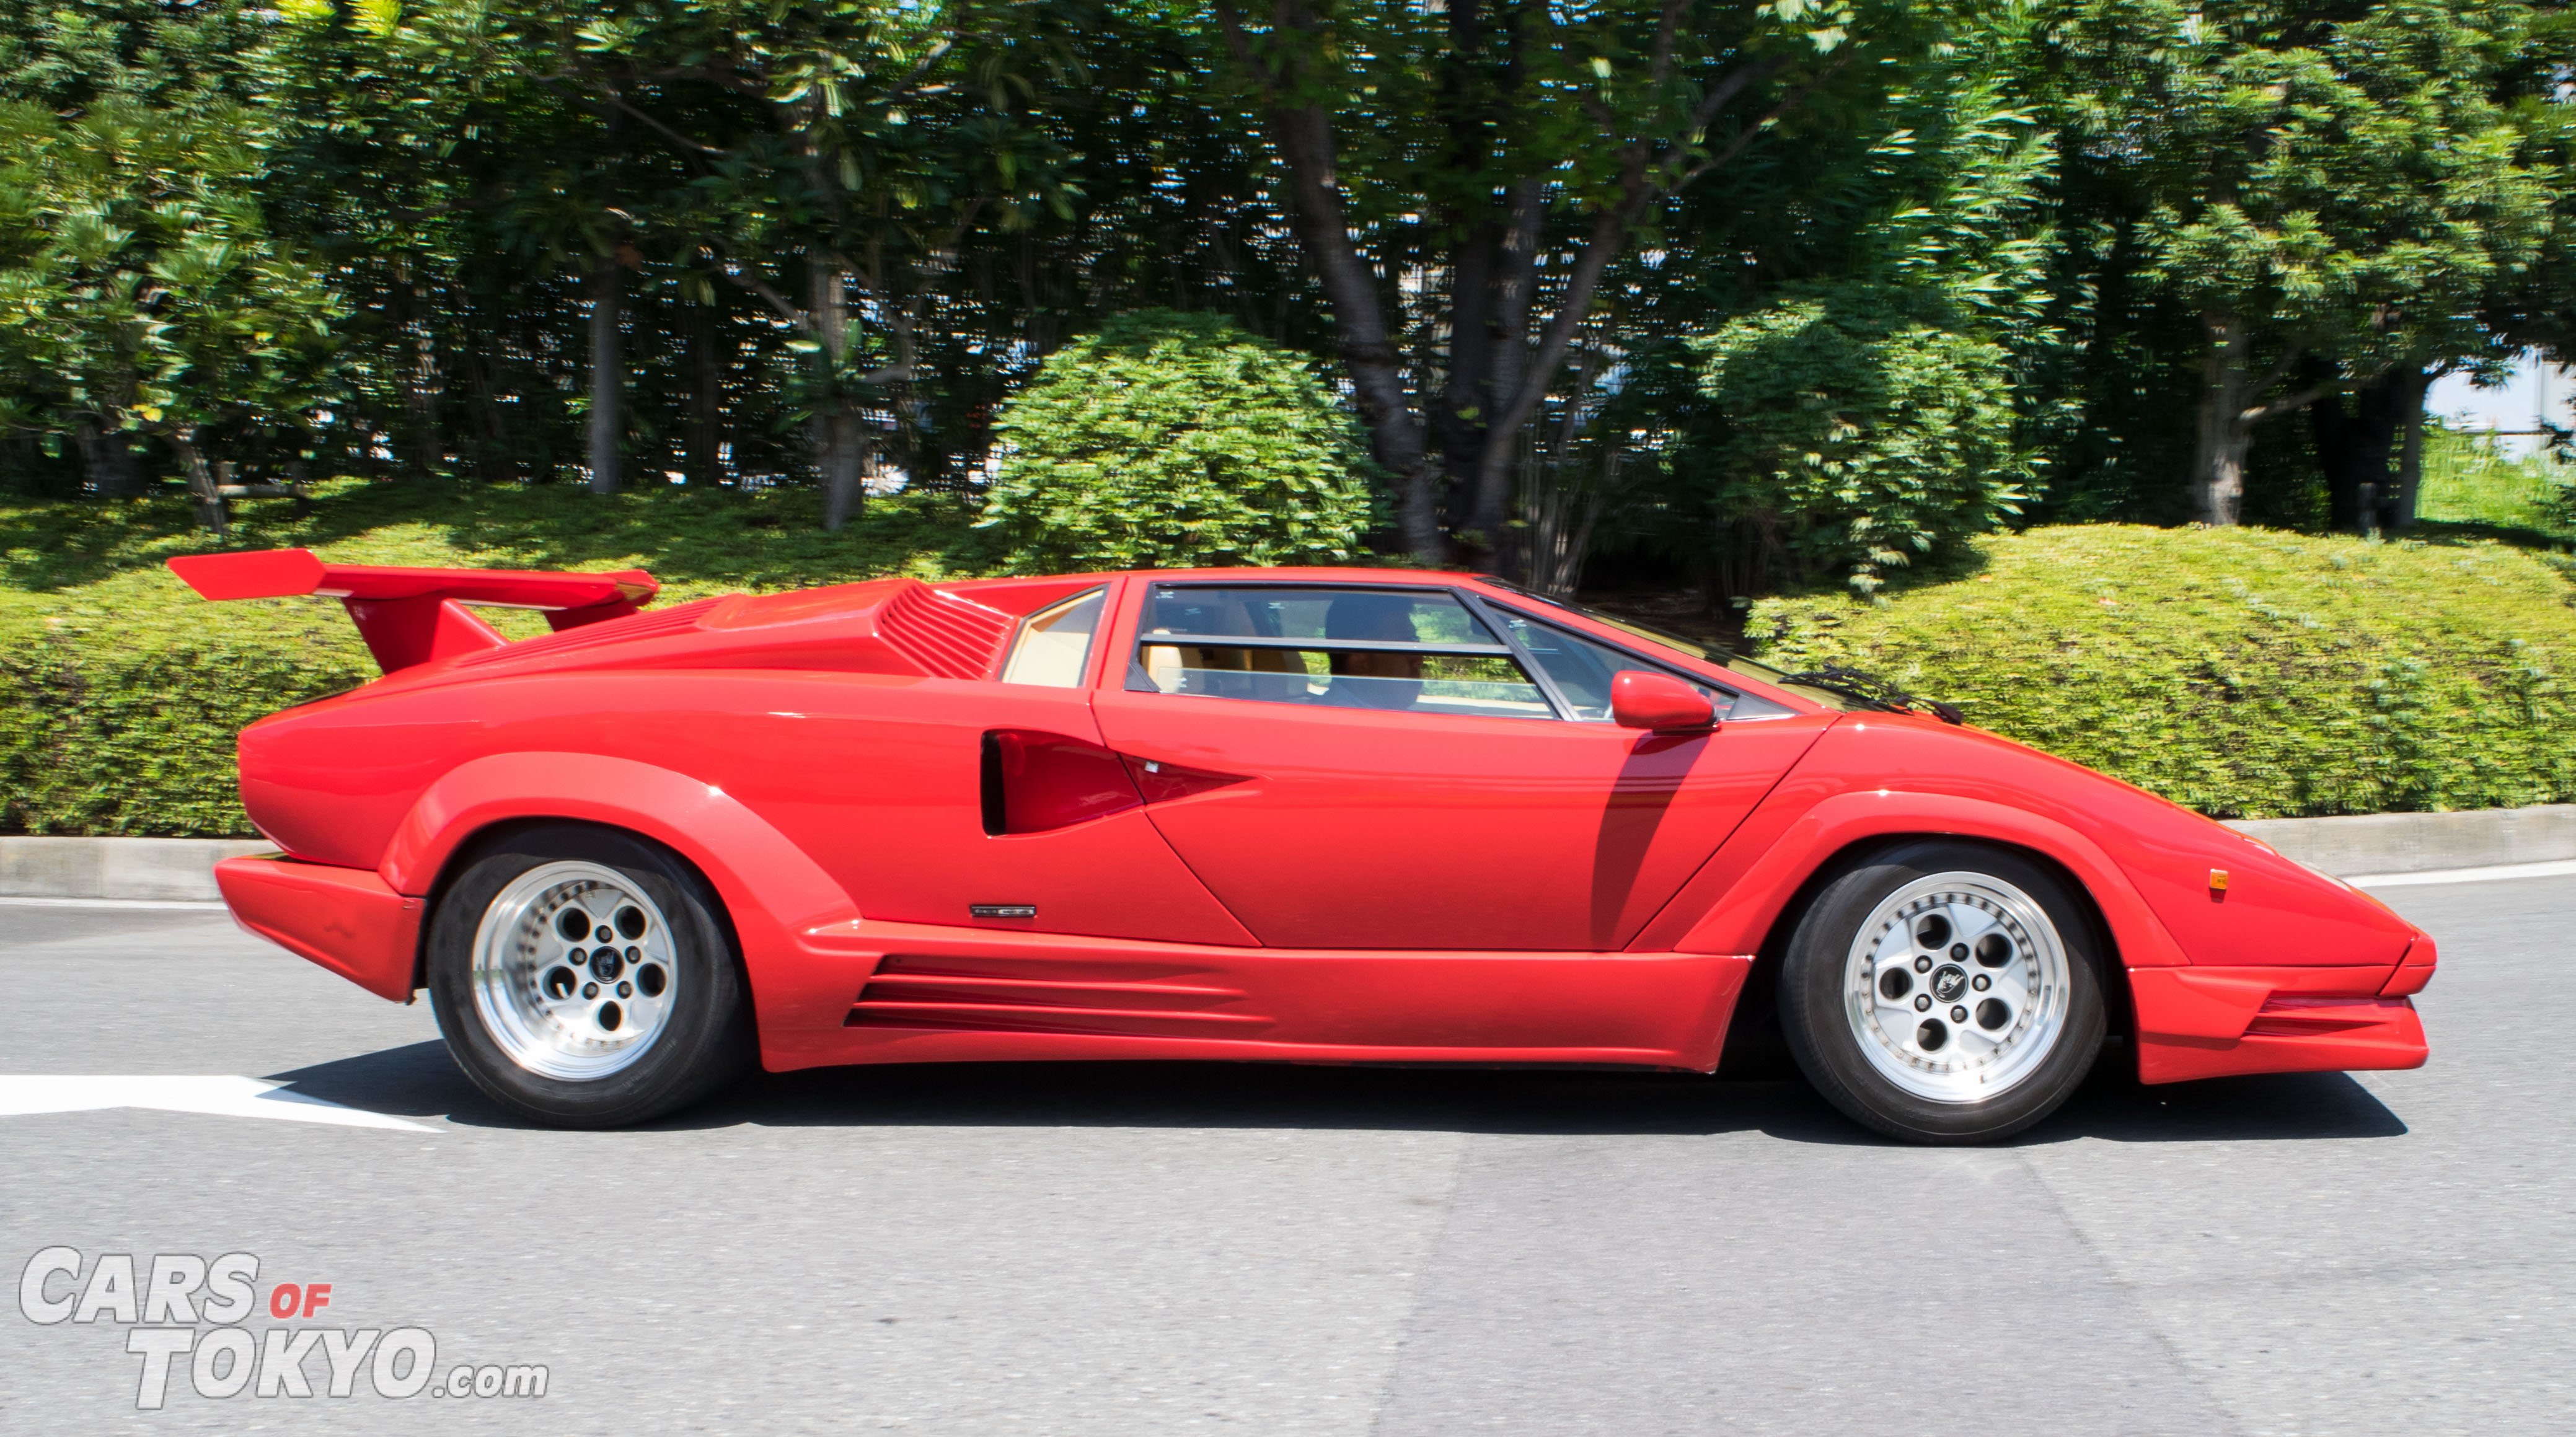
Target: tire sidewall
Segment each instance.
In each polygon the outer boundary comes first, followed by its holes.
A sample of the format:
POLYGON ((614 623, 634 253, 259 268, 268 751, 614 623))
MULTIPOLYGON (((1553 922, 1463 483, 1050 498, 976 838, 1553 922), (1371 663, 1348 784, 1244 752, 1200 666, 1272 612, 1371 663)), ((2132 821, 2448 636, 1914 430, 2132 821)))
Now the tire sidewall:
POLYGON ((695 870, 654 845, 616 832, 576 825, 545 825, 514 830, 482 846, 442 894, 433 915, 425 956, 425 976, 436 1020, 457 1063, 483 1092, 523 1117, 562 1127, 614 1127, 645 1121, 694 1101, 740 1070, 751 1046, 740 963, 718 900, 695 870), (520 1066, 494 1041, 474 997, 474 941, 491 902, 515 880, 540 865, 567 860, 591 862, 615 870, 654 901, 672 930, 678 993, 664 1030, 633 1063, 595 1080, 549 1078, 520 1066))
POLYGON ((1883 1134, 1920 1143, 1973 1143, 1999 1140, 2027 1128, 2057 1109, 2086 1077, 2098 1056, 2105 1035, 2104 949, 2095 924, 2066 881, 2043 865, 2012 851, 1963 840, 1917 840, 1861 857, 1820 889, 1792 935, 1780 974, 1779 1009, 1784 1035, 1802 1071, 1823 1097, 1849 1116, 1883 1134), (2037 1067, 2001 1095, 1971 1103, 1939 1102, 1908 1092, 1877 1071, 1850 1025, 1843 988, 1850 951, 1861 925, 1887 896, 1918 879, 1945 872, 1980 872, 2020 889, 2045 912, 2067 957, 2068 1013, 2056 1045, 2037 1067))

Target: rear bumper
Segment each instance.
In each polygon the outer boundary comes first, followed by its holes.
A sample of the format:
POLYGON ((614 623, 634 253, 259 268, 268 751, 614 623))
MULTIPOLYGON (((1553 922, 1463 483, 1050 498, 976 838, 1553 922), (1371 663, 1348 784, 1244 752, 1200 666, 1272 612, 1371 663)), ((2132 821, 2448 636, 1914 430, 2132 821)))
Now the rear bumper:
POLYGON ((2430 942, 2421 942, 2424 961, 2410 976, 2413 986, 2399 986, 2418 953, 2411 950, 2394 974, 2386 967, 2190 967, 2134 970, 2130 976, 2138 1026, 2140 1079, 2148 1084, 2239 1074, 2415 1068, 2425 1063, 2429 1052, 2419 1017, 2406 993, 2417 991, 2430 973, 2430 942))
POLYGON ((225 859, 214 867, 219 888, 238 925, 328 969, 387 999, 406 1002, 412 994, 424 900, 398 894, 375 871, 301 862, 276 854, 225 859))

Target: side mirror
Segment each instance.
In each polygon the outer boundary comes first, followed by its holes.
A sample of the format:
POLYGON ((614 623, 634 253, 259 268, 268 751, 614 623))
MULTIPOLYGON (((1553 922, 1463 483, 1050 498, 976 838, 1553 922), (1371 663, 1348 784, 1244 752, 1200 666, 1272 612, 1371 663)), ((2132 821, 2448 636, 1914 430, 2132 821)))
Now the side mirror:
POLYGON ((1623 670, 1613 676, 1611 714, 1619 726, 1661 733, 1705 732, 1717 726, 1712 700, 1694 688, 1671 676, 1647 671, 1623 670))

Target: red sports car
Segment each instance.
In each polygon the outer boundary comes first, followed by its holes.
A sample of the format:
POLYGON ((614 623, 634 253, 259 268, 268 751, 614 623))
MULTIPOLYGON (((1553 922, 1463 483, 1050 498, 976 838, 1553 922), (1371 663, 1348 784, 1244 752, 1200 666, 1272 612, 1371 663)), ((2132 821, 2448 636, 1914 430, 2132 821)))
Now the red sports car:
POLYGON ((2410 997, 2433 972, 2433 940, 2372 899, 2219 824, 1839 671, 1789 676, 1460 573, 1222 569, 930 583, 904 578, 654 608, 646 573, 519 573, 342 566, 293 549, 172 560, 208 599, 314 594, 342 599, 386 676, 247 728, 238 751, 246 809, 280 853, 221 864, 220 886, 242 924, 394 1001, 425 987, 456 1060, 491 1097, 534 1120, 582 1127, 636 1123, 698 1098, 739 1070, 873 1062, 1148 1058, 1715 1068, 1730 1027, 1773 1003, 1789 1050, 1825 1098, 1879 1132, 1928 1143, 1997 1139, 2063 1102, 2117 1033, 2149 1083, 2248 1072, 2415 1067, 2427 1051, 2410 997), (554 632, 512 643, 474 615, 477 604, 545 610, 554 632))

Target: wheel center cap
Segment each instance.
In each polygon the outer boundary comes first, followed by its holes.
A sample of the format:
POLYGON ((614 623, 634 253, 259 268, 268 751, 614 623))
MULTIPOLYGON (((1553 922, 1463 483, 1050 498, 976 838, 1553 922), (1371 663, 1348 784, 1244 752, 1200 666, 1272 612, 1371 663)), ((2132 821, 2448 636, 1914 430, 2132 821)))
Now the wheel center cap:
POLYGON ((1931 991, 1938 1002, 1951 1003, 1967 990, 1969 979, 1964 969, 1954 964, 1945 964, 1934 971, 1930 980, 1931 991))

